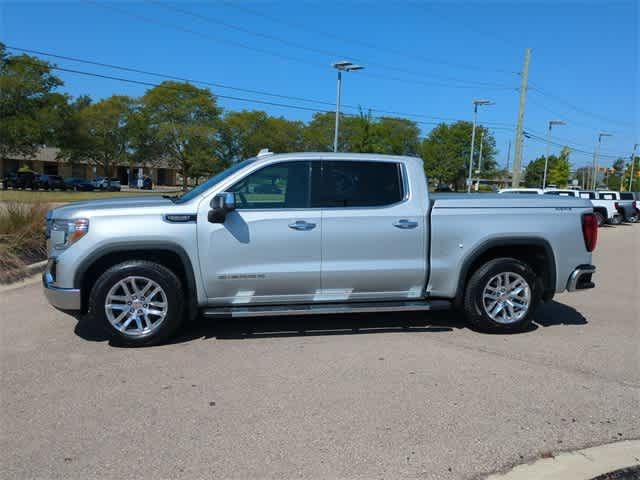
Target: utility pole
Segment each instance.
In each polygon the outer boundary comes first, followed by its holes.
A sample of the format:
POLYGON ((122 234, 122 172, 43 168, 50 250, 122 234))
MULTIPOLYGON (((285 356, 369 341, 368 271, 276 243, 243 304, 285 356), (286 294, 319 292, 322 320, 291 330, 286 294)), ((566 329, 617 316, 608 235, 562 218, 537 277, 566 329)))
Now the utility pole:
POLYGON ((593 179, 592 177, 593 190, 596 190, 598 181, 598 162, 600 154, 601 141, 603 137, 612 136, 612 134, 604 132, 599 132, 598 140, 594 154, 593 161, 593 179))
POLYGON ((545 159, 544 172, 542 184, 542 188, 544 189, 546 188, 548 169, 548 164, 550 153, 551 132, 554 125, 565 125, 565 122, 558 120, 550 120, 548 123, 548 128, 546 144, 546 152, 545 159))
POLYGON ((634 144, 633 152, 631 156, 631 170, 630 174, 629 187, 628 191, 632 192, 633 179, 635 163, 635 158, 636 150, 638 146, 638 144, 634 144))
POLYGON ((481 130, 480 145, 479 156, 478 171, 477 169, 478 177, 477 182, 475 187, 475 191, 478 192, 479 190, 479 185, 481 177, 482 155, 483 147, 484 129, 481 130))
POLYGON ((506 170, 508 173, 509 169, 510 156, 511 146, 511 140, 509 140, 508 143, 507 157, 506 166, 506 170))
POLYGON ((469 169, 467 181, 467 193, 471 192, 472 181, 473 167, 473 160, 475 145, 475 135, 477 123, 477 119, 478 109, 479 106, 491 105, 495 104, 492 101, 484 99, 477 99, 472 102, 474 106, 474 113, 472 131, 471 147, 470 152, 469 165, 469 169))
POLYGON ((515 144, 515 150, 513 166, 512 181, 512 187, 517 188, 520 182, 522 159, 523 133, 523 127, 525 108, 529 66, 531 55, 531 49, 527 48, 525 52, 525 57, 523 69, 521 76, 521 81, 519 107, 515 144))

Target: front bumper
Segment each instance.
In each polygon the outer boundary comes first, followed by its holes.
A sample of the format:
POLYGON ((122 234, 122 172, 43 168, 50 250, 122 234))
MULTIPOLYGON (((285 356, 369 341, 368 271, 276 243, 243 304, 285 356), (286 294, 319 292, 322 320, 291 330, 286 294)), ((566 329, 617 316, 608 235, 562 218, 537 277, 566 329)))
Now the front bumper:
POLYGON ((596 270, 595 266, 591 265, 580 265, 573 271, 568 280, 567 285, 567 291, 573 291, 593 288, 596 286, 592 281, 592 276, 596 270))
POLYGON ((61 310, 70 311, 77 311, 81 309, 81 296, 80 289, 70 288, 64 288, 53 286, 54 281, 52 273, 51 273, 48 267, 42 278, 45 296, 51 305, 61 310))

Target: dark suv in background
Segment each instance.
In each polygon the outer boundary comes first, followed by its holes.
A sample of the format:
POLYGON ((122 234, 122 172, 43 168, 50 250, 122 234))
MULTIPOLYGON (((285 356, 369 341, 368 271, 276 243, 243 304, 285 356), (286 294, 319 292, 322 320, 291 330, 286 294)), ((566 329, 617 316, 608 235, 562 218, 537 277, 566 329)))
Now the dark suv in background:
POLYGON ((9 188, 16 189, 37 189, 39 176, 34 172, 12 172, 5 176, 3 182, 3 189, 6 190, 9 188))
POLYGON ((36 188, 40 188, 46 190, 53 190, 57 189, 62 190, 67 190, 67 186, 64 180, 61 176, 55 175, 40 175, 36 183, 37 184, 36 188))

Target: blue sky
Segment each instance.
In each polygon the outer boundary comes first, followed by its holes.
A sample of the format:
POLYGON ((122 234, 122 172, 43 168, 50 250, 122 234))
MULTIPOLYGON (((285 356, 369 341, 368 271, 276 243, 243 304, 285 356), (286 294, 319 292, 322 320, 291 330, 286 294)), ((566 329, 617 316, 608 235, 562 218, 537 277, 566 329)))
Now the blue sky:
MULTIPOLYGON (((366 69, 345 75, 343 98, 345 105, 414 114, 425 134, 442 118, 471 120, 473 98, 489 98, 496 104, 481 109, 479 122, 489 122, 497 140, 498 161, 504 164, 517 116, 519 76, 526 46, 533 49, 524 129, 544 137, 548 119, 562 119, 568 124, 554 129, 554 141, 591 152, 599 130, 615 134, 603 140, 602 163, 613 161, 608 155, 630 155, 633 144, 639 142, 640 104, 638 67, 640 14, 637 0, 604 2, 588 1, 489 2, 471 1, 429 2, 340 2, 230 1, 198 2, 176 1, 100 2, 91 0, 76 2, 0 2, 0 40, 9 45, 242 88, 323 101, 327 105, 282 99, 211 86, 213 93, 330 110, 335 100, 335 73, 329 63, 343 59, 358 61, 366 69)), ((64 90, 73 95, 87 93, 96 99, 116 93, 140 96, 146 87, 59 71, 65 83, 64 90)), ((229 110, 260 109, 292 119, 308 120, 313 112, 221 98, 218 103, 229 110)), ((52 58, 61 67, 158 83, 160 78, 52 58)), ((545 152, 545 143, 537 139, 525 140, 524 163, 545 152)), ((570 160, 575 167, 591 162, 591 154, 575 151, 570 160)))

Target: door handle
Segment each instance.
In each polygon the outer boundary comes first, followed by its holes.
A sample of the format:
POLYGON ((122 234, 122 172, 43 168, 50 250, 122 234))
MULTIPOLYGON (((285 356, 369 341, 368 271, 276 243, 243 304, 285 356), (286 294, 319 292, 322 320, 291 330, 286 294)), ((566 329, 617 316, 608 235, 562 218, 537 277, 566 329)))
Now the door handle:
POLYGON ((302 231, 306 231, 314 229, 316 225, 317 224, 300 220, 299 220, 297 221, 289 224, 288 227, 295 230, 302 231))
POLYGON ((417 227, 419 222, 415 221, 411 221, 406 219, 401 219, 392 224, 396 227, 402 229, 412 229, 417 227))

